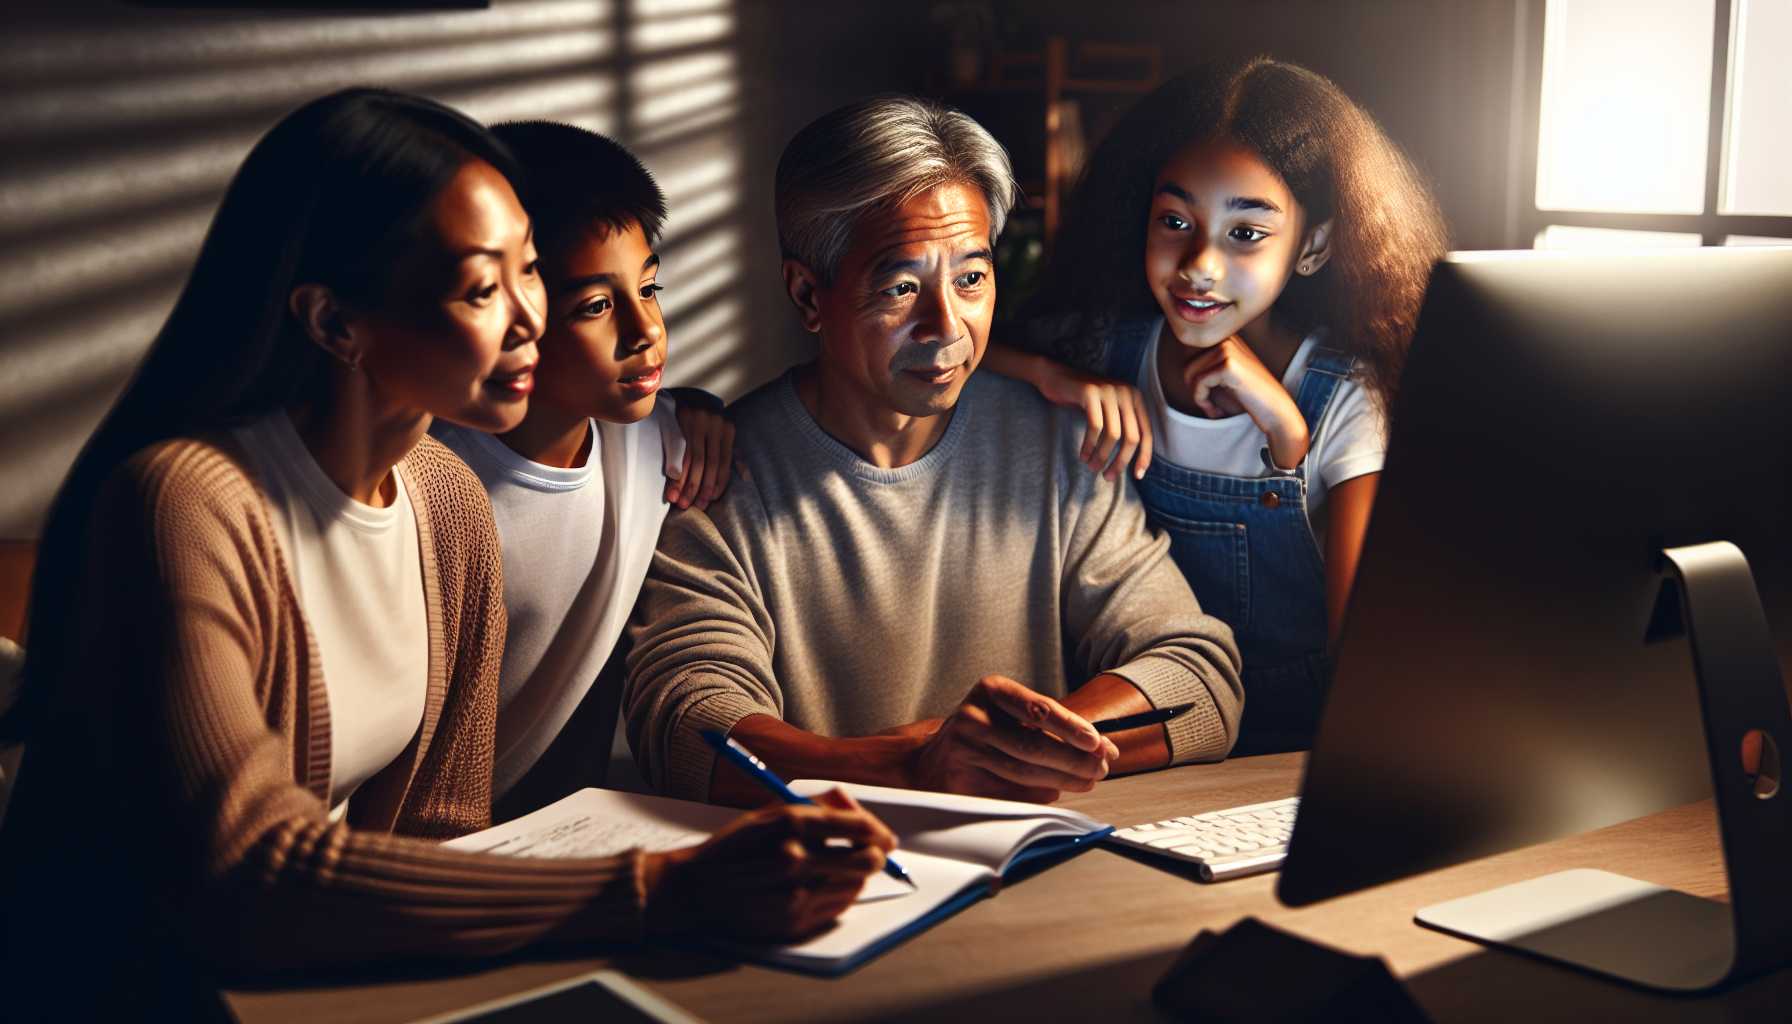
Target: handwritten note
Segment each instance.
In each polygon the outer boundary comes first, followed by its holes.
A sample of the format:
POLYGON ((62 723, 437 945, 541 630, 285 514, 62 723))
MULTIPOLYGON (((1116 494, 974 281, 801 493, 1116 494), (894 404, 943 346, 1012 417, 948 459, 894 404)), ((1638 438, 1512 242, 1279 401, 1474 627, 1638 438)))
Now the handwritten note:
POLYGON ((558 858, 601 857, 619 854, 634 848, 660 852, 701 844, 708 836, 704 833, 650 821, 619 819, 579 815, 545 822, 541 827, 503 838, 490 846, 476 848, 483 852, 522 857, 558 858))

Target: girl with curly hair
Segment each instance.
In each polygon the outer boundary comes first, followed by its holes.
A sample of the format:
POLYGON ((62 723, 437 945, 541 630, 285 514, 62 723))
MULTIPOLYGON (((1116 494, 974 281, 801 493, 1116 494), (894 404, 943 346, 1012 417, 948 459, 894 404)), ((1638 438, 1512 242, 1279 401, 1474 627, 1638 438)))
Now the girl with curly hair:
POLYGON ((1095 153, 1076 191, 1043 285, 1021 325, 1004 333, 1025 351, 992 348, 991 368, 1033 382, 1049 399, 1090 412, 1084 458, 1113 478, 1130 463, 1153 522, 1170 536, 1172 553, 1205 608, 1233 625, 1244 657, 1248 709, 1234 754, 1293 749, 1310 744, 1334 640, 1356 566, 1385 449, 1386 417, 1433 263, 1445 250, 1445 228, 1435 202, 1413 167, 1370 117, 1328 79, 1297 66, 1257 57, 1237 67, 1200 70, 1167 82, 1127 113, 1095 153))

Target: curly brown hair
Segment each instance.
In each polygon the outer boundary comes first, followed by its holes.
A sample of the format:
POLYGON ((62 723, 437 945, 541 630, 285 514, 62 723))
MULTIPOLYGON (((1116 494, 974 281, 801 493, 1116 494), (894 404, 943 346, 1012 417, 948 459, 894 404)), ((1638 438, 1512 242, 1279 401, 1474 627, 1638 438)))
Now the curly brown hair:
POLYGON ((1239 65, 1202 68, 1168 81, 1129 110, 1096 149, 1074 191, 1041 290, 1025 312, 1028 317, 1072 312, 1098 316, 1144 314, 1156 308, 1135 257, 1143 251, 1153 184, 1164 165, 1180 150, 1194 142, 1225 138, 1249 147, 1287 183, 1312 223, 1333 219, 1329 263, 1313 277, 1292 276, 1273 308, 1278 319, 1300 331, 1327 324, 1333 345, 1357 357, 1366 387, 1385 410, 1394 393, 1431 270, 1446 248, 1446 226, 1432 194, 1417 170, 1374 120, 1329 80, 1302 67, 1258 56, 1239 65))

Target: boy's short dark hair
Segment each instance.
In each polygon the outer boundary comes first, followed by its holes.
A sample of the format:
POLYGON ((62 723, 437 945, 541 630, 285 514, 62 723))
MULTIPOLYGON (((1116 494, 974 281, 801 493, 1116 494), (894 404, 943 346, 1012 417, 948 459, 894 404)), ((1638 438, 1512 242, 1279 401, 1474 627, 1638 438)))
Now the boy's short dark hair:
POLYGON ((525 194, 521 197, 532 218, 538 250, 556 256, 584 230, 597 225, 608 231, 624 231, 631 223, 639 225, 650 246, 657 246, 667 211, 664 194, 639 159, 622 145, 603 135, 570 125, 546 121, 500 123, 491 129, 513 153, 523 169, 525 194))

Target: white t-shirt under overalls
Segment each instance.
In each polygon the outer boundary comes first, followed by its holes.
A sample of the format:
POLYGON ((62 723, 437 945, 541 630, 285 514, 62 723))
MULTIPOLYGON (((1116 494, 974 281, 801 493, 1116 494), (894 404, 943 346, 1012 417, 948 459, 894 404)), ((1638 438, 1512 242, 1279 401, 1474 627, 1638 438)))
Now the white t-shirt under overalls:
MULTIPOLYGON (((1180 412, 1167 403, 1158 374, 1158 349, 1163 333, 1162 320, 1142 359, 1136 385, 1146 400, 1153 432, 1154 456, 1196 471, 1243 477, 1271 475, 1261 456, 1267 437, 1247 413, 1213 420, 1180 412)), ((1349 479, 1382 470, 1386 449, 1386 422, 1358 380, 1343 380, 1316 428, 1312 447, 1304 460, 1310 522, 1325 502, 1328 490, 1349 479)), ((1289 395, 1298 395, 1311 355, 1325 337, 1318 329, 1303 340, 1281 379, 1289 395)))

